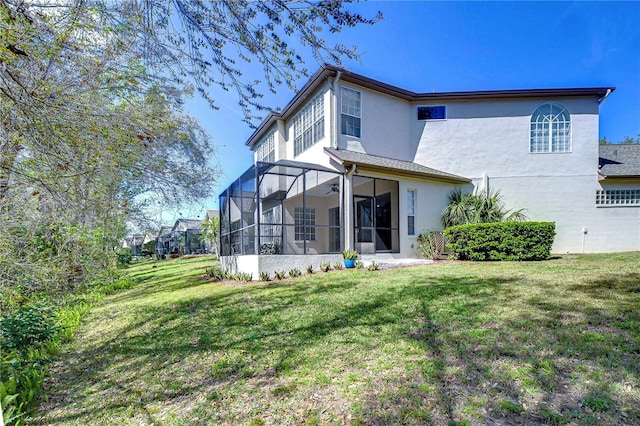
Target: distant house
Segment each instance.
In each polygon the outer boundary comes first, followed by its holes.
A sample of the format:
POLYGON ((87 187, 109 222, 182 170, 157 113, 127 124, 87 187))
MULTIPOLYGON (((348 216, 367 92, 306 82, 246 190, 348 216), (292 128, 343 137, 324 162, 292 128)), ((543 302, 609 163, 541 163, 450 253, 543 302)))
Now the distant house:
POLYGON ((142 256, 143 252, 144 244, 144 235, 138 234, 134 234, 136 235, 131 236, 129 244, 130 249, 133 256, 142 256))
POLYGON ((202 254, 206 252, 205 242, 202 236, 202 230, 200 227, 201 221, 192 219, 181 219, 177 220, 172 228, 164 227, 162 228, 156 241, 156 254, 161 255, 166 255, 175 254, 179 255, 194 254, 202 254))
POLYGON ((324 65, 280 112, 271 112, 245 144, 254 152, 255 164, 220 194, 221 260, 224 266, 253 273, 304 266, 310 263, 339 259, 340 250, 353 248, 370 256, 413 257, 417 235, 424 230, 442 230, 440 219, 450 193, 458 187, 466 191, 499 190, 508 209, 523 209, 530 220, 556 222, 556 235, 553 252, 606 252, 640 250, 640 166, 637 146, 598 145, 599 105, 616 89, 612 87, 478 91, 470 92, 419 93, 403 89, 337 67, 324 65))
POLYGON ((172 241, 172 237, 171 233, 172 227, 168 226, 163 226, 158 233, 156 239, 155 254, 161 256, 168 255, 172 252, 172 247, 171 243, 172 241))

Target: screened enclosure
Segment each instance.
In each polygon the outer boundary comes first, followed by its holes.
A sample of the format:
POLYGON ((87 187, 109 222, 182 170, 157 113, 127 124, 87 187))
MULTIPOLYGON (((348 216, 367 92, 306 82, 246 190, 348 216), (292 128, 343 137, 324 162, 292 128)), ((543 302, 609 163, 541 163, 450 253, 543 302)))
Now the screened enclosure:
POLYGON ((222 256, 257 254, 319 254, 340 253, 343 247, 342 214, 344 202, 341 189, 344 183, 342 174, 319 165, 283 160, 272 163, 257 162, 221 193, 219 201, 220 211, 220 239, 222 256))

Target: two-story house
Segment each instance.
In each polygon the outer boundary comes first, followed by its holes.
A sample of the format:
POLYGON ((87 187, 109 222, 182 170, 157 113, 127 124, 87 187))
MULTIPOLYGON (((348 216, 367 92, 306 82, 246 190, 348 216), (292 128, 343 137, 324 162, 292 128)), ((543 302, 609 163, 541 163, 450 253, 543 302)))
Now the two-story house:
POLYGON ((529 220, 555 222, 557 231, 553 252, 605 252, 640 250, 640 160, 640 147, 634 146, 622 151, 607 147, 601 156, 598 142, 599 106, 615 88, 611 87, 430 93, 415 93, 332 66, 324 65, 281 112, 271 112, 245 143, 255 154, 255 164, 220 195, 222 264, 231 269, 252 272, 282 270, 339 259, 343 248, 356 248, 360 253, 404 258, 416 256, 412 247, 421 230, 442 230, 440 219, 450 193, 459 186, 466 191, 499 190, 508 208, 524 209, 529 220))

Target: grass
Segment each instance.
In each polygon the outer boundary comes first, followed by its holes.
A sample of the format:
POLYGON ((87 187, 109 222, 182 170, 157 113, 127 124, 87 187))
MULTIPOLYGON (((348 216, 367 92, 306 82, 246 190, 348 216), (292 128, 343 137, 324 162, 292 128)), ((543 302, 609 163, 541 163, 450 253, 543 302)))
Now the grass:
POLYGON ((242 424, 249 425, 302 424, 434 424, 438 425, 491 424, 640 424, 640 253, 608 255, 570 255, 544 262, 502 263, 450 263, 385 271, 345 270, 278 281, 231 285, 200 280, 210 261, 205 258, 139 264, 129 270, 139 285, 108 297, 88 317, 71 346, 60 356, 44 386, 49 399, 43 400, 32 424, 80 425, 145 424, 242 424))

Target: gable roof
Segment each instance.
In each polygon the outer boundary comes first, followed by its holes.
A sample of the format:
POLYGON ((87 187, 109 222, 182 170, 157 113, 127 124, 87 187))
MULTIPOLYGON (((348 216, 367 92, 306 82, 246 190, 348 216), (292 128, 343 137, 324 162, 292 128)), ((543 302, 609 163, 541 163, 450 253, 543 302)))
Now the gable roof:
POLYGON ((599 146, 599 173, 606 178, 619 178, 640 177, 640 144, 603 144, 599 146))
POLYGON ((315 73, 287 105, 279 112, 272 111, 256 129, 245 144, 251 148, 260 140, 271 126, 279 120, 285 120, 294 114, 303 103, 307 101, 314 91, 320 87, 326 79, 335 77, 341 81, 350 83, 411 102, 428 102, 451 101, 504 99, 531 98, 549 98, 593 96, 598 98, 598 103, 602 102, 610 93, 614 91, 615 87, 560 88, 544 89, 520 89, 480 91, 467 91, 420 93, 404 89, 331 65, 325 64, 315 73))
POLYGON ((324 148, 324 151, 333 159, 344 166, 349 167, 354 164, 359 168, 370 171, 387 172, 391 171, 397 174, 424 178, 451 183, 467 183, 471 181, 470 179, 431 168, 413 162, 382 157, 354 151, 329 148, 324 148))
POLYGON ((179 218, 175 223, 171 231, 184 231, 188 230, 199 229, 200 225, 202 221, 200 220, 189 219, 179 218))

